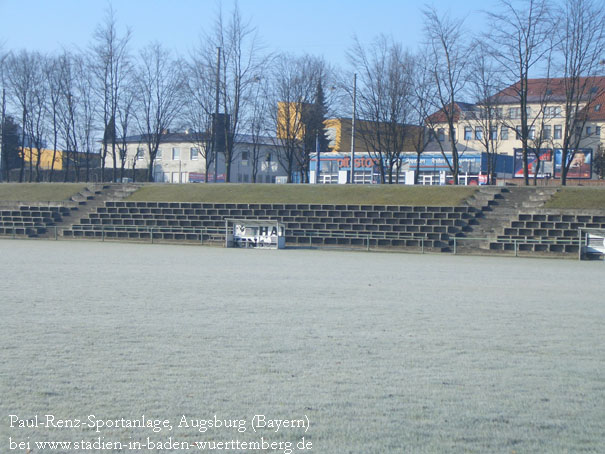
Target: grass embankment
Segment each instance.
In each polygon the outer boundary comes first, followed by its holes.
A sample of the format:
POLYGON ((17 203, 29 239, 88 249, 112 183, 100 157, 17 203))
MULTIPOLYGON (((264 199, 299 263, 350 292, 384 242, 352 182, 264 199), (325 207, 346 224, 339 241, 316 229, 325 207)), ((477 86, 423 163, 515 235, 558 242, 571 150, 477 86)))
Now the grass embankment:
POLYGON ((596 209, 605 210, 605 188, 562 188, 545 204, 544 208, 567 209, 596 209))
POLYGON ((367 205, 449 206, 457 206, 474 193, 477 188, 459 187, 419 187, 387 185, 373 186, 350 186, 338 185, 330 186, 298 185, 250 184, 191 184, 173 185, 159 184, 145 186, 129 196, 127 200, 138 201, 196 202, 227 203, 295 203, 367 205))
POLYGON ((0 185, 0 201, 44 202, 49 201, 55 202, 68 200, 72 196, 85 189, 86 184, 64 183, 5 183, 0 185))

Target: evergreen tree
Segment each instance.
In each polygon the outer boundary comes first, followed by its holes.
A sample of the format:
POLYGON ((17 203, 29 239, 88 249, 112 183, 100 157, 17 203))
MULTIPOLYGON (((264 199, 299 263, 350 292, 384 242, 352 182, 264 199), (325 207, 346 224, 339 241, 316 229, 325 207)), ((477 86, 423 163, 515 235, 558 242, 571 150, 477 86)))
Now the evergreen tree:
POLYGON ((317 85, 314 102, 305 106, 303 110, 303 121, 305 126, 304 143, 305 156, 303 168, 303 174, 308 176, 309 164, 309 158, 311 154, 316 152, 318 142, 320 154, 328 151, 329 139, 328 140, 325 124, 327 110, 324 92, 321 80, 318 80, 317 85))
POLYGON ((322 154, 328 151, 329 140, 327 135, 327 131, 325 127, 325 124, 327 109, 324 92, 321 80, 317 83, 317 89, 314 107, 315 113, 314 136, 318 134, 319 144, 319 149, 322 154))

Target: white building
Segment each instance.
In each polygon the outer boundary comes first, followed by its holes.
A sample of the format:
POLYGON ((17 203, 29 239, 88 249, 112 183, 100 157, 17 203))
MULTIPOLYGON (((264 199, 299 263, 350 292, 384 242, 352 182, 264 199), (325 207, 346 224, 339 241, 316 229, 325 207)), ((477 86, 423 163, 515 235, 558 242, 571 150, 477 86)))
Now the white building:
MULTIPOLYGON (((153 177, 155 182, 178 183, 204 182, 207 174, 209 183, 215 181, 215 168, 217 176, 216 181, 225 182, 225 163, 224 156, 221 152, 216 167, 209 148, 207 157, 210 162, 206 174, 206 148, 209 142, 204 134, 184 132, 168 132, 163 135, 153 166, 153 177)), ((272 137, 260 137, 256 140, 250 135, 236 135, 230 177, 230 182, 247 183, 273 183, 285 181, 286 174, 279 164, 278 155, 280 149, 272 137)), ((148 169, 150 164, 150 153, 143 135, 127 136, 127 148, 125 158, 125 169, 148 169)), ((105 160, 106 168, 113 168, 113 158, 110 151, 105 160)), ((122 168, 119 161, 117 167, 122 168)))

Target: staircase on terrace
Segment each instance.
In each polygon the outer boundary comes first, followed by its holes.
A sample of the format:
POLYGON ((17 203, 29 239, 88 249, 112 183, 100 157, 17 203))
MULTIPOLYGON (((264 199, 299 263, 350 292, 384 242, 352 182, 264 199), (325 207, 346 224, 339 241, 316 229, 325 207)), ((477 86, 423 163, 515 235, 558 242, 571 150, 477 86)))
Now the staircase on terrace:
POLYGON ((533 209, 542 207, 553 195, 558 190, 554 188, 515 187, 486 187, 481 189, 466 203, 472 206, 481 207, 481 212, 467 229, 457 236, 458 248, 463 251, 468 248, 469 251, 488 250, 490 242, 495 240, 513 220, 517 218, 519 212, 524 209, 533 209))
POLYGON ((65 229, 69 228, 74 224, 78 223, 92 212, 96 211, 97 208, 104 205, 106 201, 110 201, 121 200, 139 189, 140 185, 133 183, 126 184, 119 183, 107 184, 91 184, 83 191, 71 197, 72 205, 69 216, 63 216, 62 220, 56 224, 58 231, 62 233, 65 229))

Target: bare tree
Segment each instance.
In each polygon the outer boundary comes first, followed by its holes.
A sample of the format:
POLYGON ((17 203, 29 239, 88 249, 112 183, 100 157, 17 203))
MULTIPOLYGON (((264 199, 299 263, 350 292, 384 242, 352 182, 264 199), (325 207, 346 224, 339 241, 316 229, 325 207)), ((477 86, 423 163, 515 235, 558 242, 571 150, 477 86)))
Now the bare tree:
MULTIPOLYGON (((5 124, 7 116, 6 115, 6 90, 5 69, 5 65, 8 58, 8 54, 4 52, 4 51, 0 43, 0 85, 1 89, 0 98, 0 172, 5 171, 5 181, 9 180, 8 150, 5 146, 5 124)), ((0 173, 0 180, 2 179, 2 175, 0 173)))
POLYGON ((24 128, 29 136, 31 142, 29 148, 29 170, 28 181, 40 182, 40 164, 47 132, 47 106, 48 84, 43 72, 43 68, 46 64, 47 59, 41 56, 36 57, 37 63, 34 68, 33 77, 33 85, 31 93, 29 97, 29 114, 25 123, 24 128), (35 178, 33 170, 35 167, 35 178))
MULTIPOLYGON (((543 161, 545 157, 543 151, 543 147, 552 144, 551 124, 546 125, 550 120, 551 116, 548 112, 549 105, 556 99, 553 94, 556 90, 557 81, 550 78, 551 61, 550 52, 546 62, 547 72, 547 77, 540 82, 539 86, 542 87, 539 91, 532 96, 527 98, 533 101, 535 112, 532 111, 532 116, 528 118, 528 154, 533 153, 535 165, 532 169, 533 175, 533 184, 537 186, 537 180, 540 174, 543 161)), ((552 155, 548 154, 546 156, 552 159, 552 155)), ((528 164, 528 175, 529 173, 529 162, 528 164)))
POLYGON ((39 63, 40 55, 23 50, 18 53, 10 55, 7 61, 7 76, 10 93, 13 102, 20 111, 21 115, 21 123, 22 129, 21 134, 20 145, 22 148, 22 156, 19 174, 19 182, 23 182, 24 174, 25 158, 26 130, 25 126, 30 120, 31 113, 30 108, 31 104, 30 100, 35 86, 36 72, 39 67, 39 63))
POLYGON ((114 12, 110 5, 104 21, 95 31, 93 43, 91 68, 94 74, 97 95, 101 109, 99 109, 100 118, 102 123, 103 135, 101 155, 102 179, 105 179, 105 164, 107 155, 110 150, 113 160, 113 182, 117 175, 117 158, 116 154, 117 148, 116 123, 117 114, 123 89, 123 83, 127 74, 129 63, 128 45, 132 34, 128 29, 123 36, 119 36, 117 28, 117 21, 114 12))
POLYGON ((501 140, 501 128, 503 124, 503 111, 501 105, 501 100, 498 94, 502 88, 502 82, 499 71, 485 46, 478 42, 476 46, 478 51, 475 58, 471 61, 472 70, 469 82, 469 92, 478 107, 470 117, 470 127, 478 128, 475 132, 475 139, 480 142, 487 159, 487 170, 488 184, 493 184, 498 150, 501 140))
MULTIPOLYGON (((95 119, 98 115, 96 103, 94 97, 94 80, 89 70, 89 66, 83 56, 77 55, 74 59, 75 86, 76 118, 76 130, 77 142, 80 146, 79 152, 79 156, 84 156, 84 161, 85 171, 84 178, 87 183, 90 179, 91 159, 95 146, 95 119)), ((81 162, 77 158, 78 167, 81 167, 81 162)))
POLYGON ((261 157, 261 151, 263 143, 262 137, 266 134, 268 126, 268 115, 270 108, 267 95, 269 87, 267 78, 256 77, 256 89, 251 93, 252 97, 251 103, 252 107, 248 120, 252 146, 249 159, 252 171, 251 178, 251 183, 257 183, 258 174, 261 157))
POLYGON ((448 129, 448 138, 450 146, 450 156, 442 149, 442 154, 453 176, 453 184, 458 184, 459 166, 459 156, 455 131, 456 119, 459 114, 456 107, 456 102, 464 91, 468 78, 468 56, 473 52, 466 42, 462 21, 452 19, 446 16, 439 16, 435 8, 426 8, 424 12, 424 28, 427 41, 427 50, 426 63, 435 85, 435 96, 433 100, 434 108, 441 113, 448 129))
POLYGON ((287 182, 292 183, 294 172, 300 169, 305 160, 305 135, 307 112, 313 104, 316 86, 316 71, 320 61, 311 56, 296 57, 282 55, 276 58, 272 82, 269 115, 276 128, 276 144, 283 149, 278 155, 278 162, 287 174, 287 182))
POLYGON ((216 106, 215 92, 216 74, 215 69, 209 66, 207 61, 203 57, 203 53, 199 52, 193 55, 192 60, 188 66, 185 88, 187 94, 185 104, 185 116, 184 120, 191 133, 191 140, 196 146, 205 163, 204 168, 205 175, 204 180, 207 184, 209 180, 209 171, 215 161, 216 154, 213 126, 214 113, 216 106))
POLYGON ((561 60, 561 71, 564 77, 565 93, 564 124, 562 142, 561 177, 561 184, 566 185, 567 175, 576 150, 580 147, 582 140, 586 138, 585 129, 586 122, 589 117, 588 113, 598 97, 605 93, 605 84, 597 79, 600 64, 605 48, 605 16, 602 3, 591 0, 565 0, 564 4, 558 14, 563 18, 561 26, 557 30, 559 37, 557 50, 561 60))
POLYGON ((555 25, 549 9, 550 4, 545 0, 523 0, 522 7, 518 7, 511 0, 500 0, 500 12, 486 12, 487 18, 493 25, 490 29, 490 33, 484 37, 490 48, 490 53, 499 62, 502 73, 506 75, 510 82, 516 82, 511 87, 520 108, 519 118, 521 123, 518 131, 522 145, 523 164, 525 185, 529 185, 528 160, 529 138, 531 123, 528 113, 528 85, 531 73, 540 70, 540 66, 551 51, 553 43, 551 39, 555 25))
POLYGON ((118 117, 117 129, 119 127, 119 132, 118 155, 120 163, 120 181, 124 181, 125 175, 125 169, 128 157, 128 136, 133 119, 136 99, 136 84, 134 79, 130 79, 127 84, 119 103, 119 107, 117 111, 118 117))
POLYGON ((352 65, 360 72, 358 80, 357 99, 358 116, 362 121, 358 122, 357 133, 372 156, 378 163, 382 183, 396 183, 394 172, 398 173, 404 145, 411 130, 407 125, 412 116, 412 112, 410 98, 412 94, 411 81, 407 67, 412 64, 412 58, 399 44, 384 36, 379 36, 371 46, 364 47, 357 39, 348 55, 352 65))
POLYGON ((148 181, 153 181, 153 167, 159 147, 162 141, 162 135, 168 132, 170 128, 177 118, 183 105, 183 85, 182 62, 176 61, 157 43, 144 48, 140 56, 140 68, 137 77, 137 89, 139 100, 136 116, 138 125, 149 154, 148 181))
POLYGON ((198 55, 205 60, 208 67, 212 69, 216 76, 217 70, 215 59, 216 49, 220 48, 221 65, 220 72, 219 102, 224 114, 225 121, 217 123, 225 130, 219 133, 226 139, 223 151, 226 171, 226 182, 230 182, 230 175, 235 138, 239 132, 250 98, 249 93, 253 86, 255 79, 263 70, 266 57, 261 54, 261 50, 255 28, 242 18, 239 8, 236 2, 228 19, 224 17, 221 9, 217 16, 213 32, 205 38, 204 44, 198 51, 198 55))
POLYGON ((64 182, 69 181, 70 166, 74 165, 76 172, 76 181, 79 176, 78 168, 79 164, 76 157, 79 149, 79 142, 77 132, 77 112, 76 83, 77 75, 75 61, 73 55, 65 51, 60 58, 60 82, 59 121, 63 144, 63 160, 64 182))
POLYGON ((48 107, 51 124, 53 151, 49 177, 49 181, 52 182, 54 178, 55 166, 57 158, 58 148, 59 128, 60 130, 59 119, 59 106, 61 99, 61 57, 51 57, 46 68, 46 76, 49 89, 48 96, 48 107))
POLYGON ((421 156, 428 144, 432 131, 429 127, 432 105, 430 100, 434 98, 434 85, 432 82, 432 75, 423 62, 424 58, 424 54, 418 54, 413 59, 412 63, 407 66, 408 76, 411 82, 411 95, 409 100, 411 111, 410 123, 416 127, 412 140, 413 147, 416 153, 416 167, 414 175, 414 184, 419 184, 420 164, 421 156))

